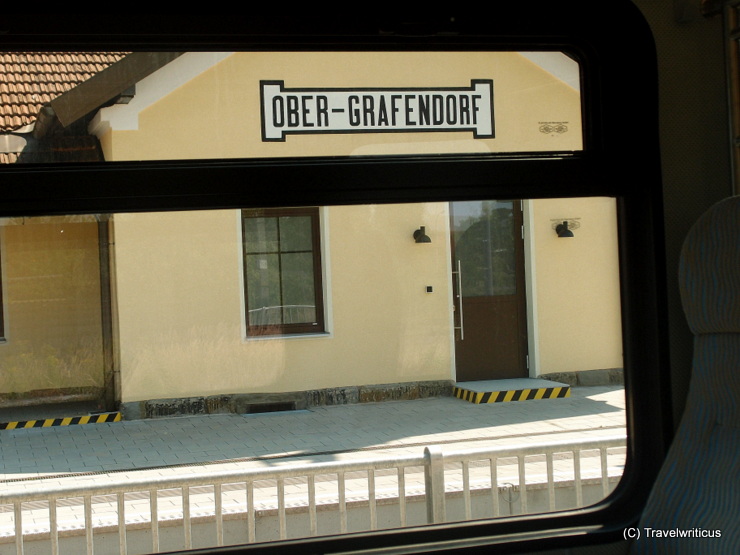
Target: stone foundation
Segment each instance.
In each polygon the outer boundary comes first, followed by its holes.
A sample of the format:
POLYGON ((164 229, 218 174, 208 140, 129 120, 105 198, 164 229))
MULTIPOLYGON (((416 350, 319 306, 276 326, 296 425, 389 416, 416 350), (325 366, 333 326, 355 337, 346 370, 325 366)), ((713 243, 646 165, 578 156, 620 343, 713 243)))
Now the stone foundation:
POLYGON ((618 368, 612 369, 601 369, 580 371, 552 373, 540 375, 539 378, 566 383, 572 387, 583 386, 620 385, 624 383, 623 376, 623 369, 618 368))
POLYGON ((315 406, 338 405, 397 400, 409 400, 435 397, 452 396, 453 381, 434 381, 340 387, 296 392, 274 393, 228 394, 198 397, 147 400, 120 404, 124 419, 129 420, 187 415, 220 414, 236 413, 241 414, 287 410, 300 410, 315 406))

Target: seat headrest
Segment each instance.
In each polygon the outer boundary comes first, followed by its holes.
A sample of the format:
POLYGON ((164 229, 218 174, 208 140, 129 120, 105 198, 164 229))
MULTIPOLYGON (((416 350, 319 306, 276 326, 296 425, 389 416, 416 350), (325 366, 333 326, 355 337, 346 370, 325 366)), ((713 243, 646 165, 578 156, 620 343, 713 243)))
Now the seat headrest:
POLYGON ((679 284, 683 306, 688 324, 694 334, 740 333, 740 196, 734 196, 717 203, 701 216, 688 233, 682 249, 679 266, 679 284))

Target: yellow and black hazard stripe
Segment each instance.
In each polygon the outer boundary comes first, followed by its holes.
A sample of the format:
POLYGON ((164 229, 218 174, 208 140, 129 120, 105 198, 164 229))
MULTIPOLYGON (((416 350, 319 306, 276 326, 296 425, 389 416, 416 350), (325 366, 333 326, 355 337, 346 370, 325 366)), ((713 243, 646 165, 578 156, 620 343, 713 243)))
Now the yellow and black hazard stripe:
POLYGON ((81 416, 22 421, 10 422, 0 422, 0 430, 26 429, 33 428, 42 428, 58 426, 80 425, 85 424, 113 422, 117 422, 122 420, 122 416, 120 412, 110 412, 97 414, 81 416))
POLYGON ((539 399, 565 398, 570 396, 570 387, 568 386, 501 391, 483 392, 473 391, 455 386, 453 390, 454 397, 476 404, 481 404, 539 399))

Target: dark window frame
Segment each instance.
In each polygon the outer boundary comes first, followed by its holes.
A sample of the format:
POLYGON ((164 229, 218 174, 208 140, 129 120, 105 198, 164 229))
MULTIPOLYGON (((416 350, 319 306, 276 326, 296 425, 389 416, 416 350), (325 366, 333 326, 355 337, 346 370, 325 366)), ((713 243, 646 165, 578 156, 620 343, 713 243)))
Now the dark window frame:
MULTIPOLYGON (((244 276, 246 321, 248 337, 261 336, 315 334, 321 334, 326 333, 324 313, 323 272, 320 207, 297 207, 295 208, 280 208, 248 209, 242 210, 242 239, 244 263, 243 268, 244 276), (287 216, 309 216, 311 221, 311 239, 314 287, 313 292, 315 311, 315 323, 250 324, 250 310, 257 308, 249 306, 249 284, 247 268, 247 259, 249 254, 247 243, 245 219, 250 218, 270 217, 279 218, 287 216)), ((279 245, 277 249, 269 254, 285 254, 279 245)), ((282 267, 279 274, 282 280, 282 267)))
POLYGON ((618 205, 628 437, 628 458, 623 479, 614 493, 596 505, 572 511, 281 542, 197 551, 282 553, 288 551, 333 552, 392 548, 488 551, 495 545, 497 553, 545 551, 623 541, 623 530, 637 522, 673 434, 668 360, 661 174, 659 156, 656 52, 650 29, 636 6, 625 0, 613 0, 605 20, 599 3, 559 2, 496 4, 494 17, 481 18, 479 12, 453 18, 415 18, 413 22, 367 18, 333 20, 329 17, 276 18, 234 17, 123 16, 114 20, 75 16, 33 16, 33 29, 7 27, 0 35, 0 50, 131 49, 145 50, 371 50, 460 51, 549 49, 567 52, 580 61, 583 74, 584 150, 576 154, 538 153, 351 158, 173 161, 0 168, 3 191, 0 216, 200 209, 468 200, 484 198, 539 198, 607 195, 617 197, 618 205))

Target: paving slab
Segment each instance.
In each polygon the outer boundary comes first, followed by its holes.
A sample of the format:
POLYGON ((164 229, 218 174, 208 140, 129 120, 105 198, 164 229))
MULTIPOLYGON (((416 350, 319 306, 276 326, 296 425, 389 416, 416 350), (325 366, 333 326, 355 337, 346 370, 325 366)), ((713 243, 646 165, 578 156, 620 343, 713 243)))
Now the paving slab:
POLYGON ((492 442, 508 442, 566 434, 580 436, 625 429, 624 393, 622 386, 573 387, 571 397, 491 404, 474 404, 452 397, 315 407, 308 410, 251 414, 223 414, 112 422, 75 426, 0 430, 0 484, 22 480, 37 480, 53 476, 75 477, 81 474, 132 471, 173 466, 208 464, 221 461, 300 461, 322 460, 359 453, 390 451, 402 448, 418 449, 430 444, 483 447, 492 442))
MULTIPOLYGON (((0 430, 0 493, 25 495, 55 487, 78 487, 108 486, 111 481, 144 480, 291 466, 297 464, 412 455, 419 456, 427 445, 439 445, 446 452, 498 446, 510 447, 550 441, 574 441, 618 435, 625 430, 625 401, 622 386, 574 387, 571 397, 491 404, 475 404, 453 397, 321 407, 286 412, 175 417, 61 427, 0 430)), ((24 534, 49 531, 49 511, 43 503, 30 505, 23 521, 24 534)), ((69 529, 79 528, 83 509, 80 498, 60 501, 59 523, 69 529)), ((150 515, 149 501, 138 494, 126 494, 126 522, 144 522, 150 515)), ((192 515, 213 512, 213 492, 207 488, 193 487, 190 499, 192 515)), ((118 519, 115 498, 94 504, 93 521, 114 527, 118 519)), ((183 510, 179 497, 160 492, 159 519, 180 518, 183 510)), ((347 499, 360 499, 367 495, 368 477, 347 475, 347 499)), ((14 533, 13 510, 0 508, 0 543, 11 540, 14 533)), ((274 483, 255 491, 255 507, 266 510, 275 508, 274 483)), ((497 484, 516 483, 519 470, 515 462, 501 459, 497 484)), ((616 480, 621 473, 626 448, 618 448, 609 456, 608 475, 616 480)), ((224 489, 223 506, 242 506, 246 497, 242 486, 224 489)), ((412 496, 422 491, 423 472, 420 468, 408 472, 405 491, 412 496)), ((398 490, 394 475, 377 472, 376 492, 398 490)), ((602 471, 597 458, 585 454, 581 464, 582 477, 602 471)), ((336 502, 336 482, 332 479, 316 494, 322 503, 336 502)), ((555 460, 555 479, 567 479, 573 471, 573 461, 555 460)), ((473 487, 491 487, 483 466, 470 474, 473 487)), ((543 475, 542 462, 532 461, 527 477, 543 475)), ((454 469, 449 486, 456 487, 454 469)), ((296 501, 303 494, 296 490, 296 501)))

